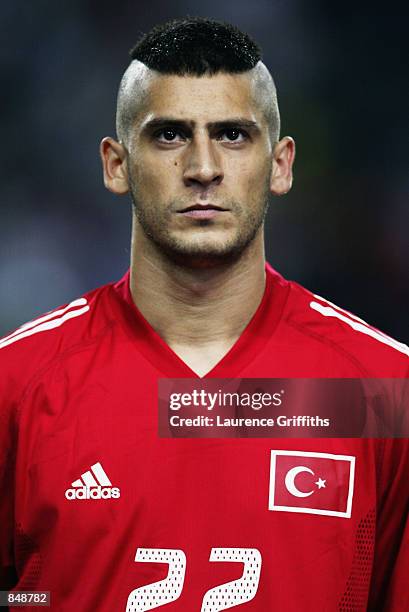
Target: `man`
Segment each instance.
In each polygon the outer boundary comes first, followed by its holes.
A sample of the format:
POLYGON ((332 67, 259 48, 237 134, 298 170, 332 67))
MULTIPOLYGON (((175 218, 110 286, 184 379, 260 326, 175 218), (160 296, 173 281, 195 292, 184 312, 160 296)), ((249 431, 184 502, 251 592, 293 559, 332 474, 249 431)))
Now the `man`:
POLYGON ((19 328, 0 341, 2 382, 0 479, 2 488, 0 553, 4 589, 50 591, 53 611, 185 610, 222 610, 245 605, 247 610, 287 612, 325 610, 404 610, 408 603, 406 573, 408 560, 407 489, 408 448, 405 440, 284 438, 210 439, 162 438, 157 435, 158 379, 283 378, 407 378, 409 349, 336 306, 279 276, 264 260, 263 223, 270 197, 285 194, 291 187, 295 147, 292 138, 279 136, 279 114, 274 83, 253 40, 232 26, 202 19, 185 19, 155 28, 138 43, 120 85, 117 112, 117 140, 104 137, 101 147, 105 186, 116 194, 130 194, 133 204, 131 271, 118 283, 102 287, 19 328), (279 506, 271 493, 279 476, 278 463, 303 457, 284 473, 290 507, 279 506), (346 511, 317 510, 319 501, 297 505, 299 496, 315 500, 322 491, 336 508, 349 493, 346 511), (312 484, 309 459, 331 464, 330 475, 312 484))

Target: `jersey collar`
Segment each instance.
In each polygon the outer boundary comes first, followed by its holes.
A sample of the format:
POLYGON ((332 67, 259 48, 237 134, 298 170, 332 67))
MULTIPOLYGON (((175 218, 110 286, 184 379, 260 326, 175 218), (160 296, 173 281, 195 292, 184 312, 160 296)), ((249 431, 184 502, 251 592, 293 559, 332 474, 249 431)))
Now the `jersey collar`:
MULTIPOLYGON (((263 349, 272 336, 281 318, 289 290, 289 283, 266 262, 266 285, 262 299, 254 315, 235 343, 220 361, 206 374, 204 378, 231 378, 238 377, 244 368, 251 363, 254 359, 263 349)), ((200 378, 166 343, 146 320, 133 301, 130 289, 130 274, 129 269, 122 279, 113 286, 123 316, 121 318, 125 325, 126 331, 136 344, 136 348, 148 359, 150 363, 166 377, 200 378)))

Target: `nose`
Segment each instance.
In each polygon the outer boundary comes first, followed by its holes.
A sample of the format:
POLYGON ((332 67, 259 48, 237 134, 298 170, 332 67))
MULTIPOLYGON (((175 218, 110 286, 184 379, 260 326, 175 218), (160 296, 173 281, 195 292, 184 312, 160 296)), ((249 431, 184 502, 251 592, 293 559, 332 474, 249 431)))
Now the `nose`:
POLYGON ((222 169, 220 155, 216 149, 217 145, 208 137, 203 137, 192 141, 186 154, 185 167, 183 177, 185 185, 191 187, 206 188, 212 185, 217 185, 221 183, 224 175, 222 169))

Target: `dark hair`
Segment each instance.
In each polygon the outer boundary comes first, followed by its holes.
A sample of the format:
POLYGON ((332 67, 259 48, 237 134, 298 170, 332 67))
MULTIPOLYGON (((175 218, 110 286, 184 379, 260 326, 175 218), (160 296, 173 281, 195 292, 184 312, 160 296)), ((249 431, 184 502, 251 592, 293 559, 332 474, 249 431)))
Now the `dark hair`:
POLYGON ((277 142, 280 130, 280 119, 275 86, 272 76, 261 62, 262 56, 260 48, 247 34, 230 24, 200 17, 187 17, 182 19, 172 20, 156 26, 148 33, 143 35, 130 52, 132 61, 122 77, 118 92, 116 122, 118 140, 125 142, 130 128, 140 107, 143 94, 140 74, 138 70, 138 63, 146 68, 166 75, 193 76, 213 75, 219 73, 237 74, 247 72, 253 69, 260 63, 259 70, 255 69, 255 89, 270 127, 272 141, 277 142))
POLYGON ((260 48, 247 34, 230 24, 200 17, 188 17, 181 19, 172 20, 156 26, 149 32, 142 37, 130 52, 131 58, 140 61, 149 68, 162 73, 181 75, 189 74, 200 76, 206 73, 213 74, 218 72, 237 73, 245 72, 252 69, 262 57, 260 48))

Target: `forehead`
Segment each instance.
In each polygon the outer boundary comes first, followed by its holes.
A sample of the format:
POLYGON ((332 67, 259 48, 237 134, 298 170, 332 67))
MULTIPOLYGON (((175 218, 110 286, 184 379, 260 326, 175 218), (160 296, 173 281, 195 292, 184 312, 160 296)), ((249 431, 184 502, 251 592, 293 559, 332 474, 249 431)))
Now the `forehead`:
POLYGON ((146 85, 144 100, 138 120, 143 123, 147 116, 168 116, 177 117, 198 122, 202 121, 211 122, 212 120, 219 121, 225 117, 232 116, 242 116, 254 121, 262 122, 262 110, 257 99, 254 79, 250 73, 238 74, 231 74, 219 73, 214 75, 192 76, 164 75, 156 75, 151 77, 146 85))

